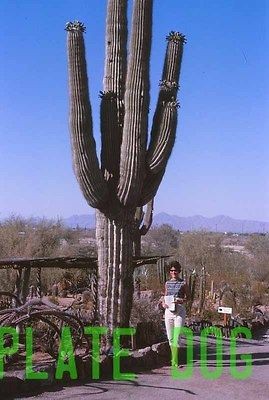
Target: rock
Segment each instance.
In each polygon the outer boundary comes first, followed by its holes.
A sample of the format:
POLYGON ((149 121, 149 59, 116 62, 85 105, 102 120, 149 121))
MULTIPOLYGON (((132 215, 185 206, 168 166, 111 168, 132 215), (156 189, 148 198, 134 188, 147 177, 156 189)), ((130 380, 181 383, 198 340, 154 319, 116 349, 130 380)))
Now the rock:
POLYGON ((151 349, 155 352, 160 356, 166 358, 170 358, 170 347, 168 341, 164 341, 166 342, 162 342, 155 344, 154 343, 151 347, 151 349))
POLYGON ((138 350, 137 350, 133 352, 132 357, 132 362, 131 366, 134 371, 138 370, 143 369, 144 365, 144 357, 143 352, 141 352, 138 350))
POLYGON ((138 350, 139 353, 144 354, 145 354, 151 351, 151 347, 149 346, 145 348, 143 348, 138 350))
MULTIPOLYGON (((41 363, 32 367, 35 372, 48 372, 48 379, 42 380, 27 380, 25 374, 25 369, 20 369, 6 372, 4 378, 1 382, 0 389, 0 399, 19 394, 38 391, 45 387, 57 384, 70 383, 71 381, 69 374, 64 374, 63 379, 59 381, 55 381, 55 375, 56 362, 41 363)), ((162 364, 170 360, 170 348, 167 341, 159 343, 132 352, 127 356, 120 357, 120 372, 124 372, 133 373, 153 368, 162 364)), ((87 356, 76 355, 76 364, 78 375, 78 379, 92 379, 92 356, 88 354, 87 356)), ((113 379, 113 357, 104 354, 100 356, 100 379, 106 377, 113 379)), ((180 351, 180 359, 185 356, 183 348, 183 352, 180 351)))
POLYGON ((33 372, 48 372, 48 378, 43 380, 35 379, 27 379, 25 369, 13 370, 7 371, 2 381, 0 387, 0 394, 5 396, 9 395, 10 396, 19 393, 26 393, 37 390, 43 387, 51 386, 55 381, 54 377, 55 375, 55 363, 40 364, 33 366, 33 372))
POLYGON ((83 361, 83 357, 80 355, 76 355, 75 358, 76 367, 78 378, 79 379, 84 379, 85 375, 84 367, 85 365, 83 361))
POLYGON ((138 354, 139 352, 143 357, 143 365, 145 368, 149 368, 154 366, 155 364, 156 366, 157 358, 157 353, 153 351, 151 347, 149 345, 148 347, 141 349, 138 350, 138 354))
POLYGON ((100 358, 100 377, 104 375, 107 376, 112 376, 113 370, 113 357, 105 355, 101 355, 100 358))
POLYGON ((81 371, 79 374, 80 379, 85 379, 92 378, 92 359, 91 355, 87 354, 86 356, 81 357, 81 363, 82 363, 81 367, 81 371))
POLYGON ((0 398, 3 399, 7 398, 7 396, 13 396, 19 393, 22 393, 24 381, 21 378, 14 375, 15 376, 5 376, 1 382, 0 387, 0 398))
POLYGON ((56 367, 55 362, 52 362, 52 363, 37 365, 33 367, 33 370, 36 372, 45 372, 48 374, 48 378, 44 380, 39 380, 40 386, 48 386, 52 384, 54 382, 55 372, 56 367))
MULTIPOLYGON (((120 372, 131 373, 137 370, 136 363, 136 358, 133 357, 133 354, 125 357, 121 357, 120 360, 120 372)), ((143 358, 142 355, 141 358, 143 358)))

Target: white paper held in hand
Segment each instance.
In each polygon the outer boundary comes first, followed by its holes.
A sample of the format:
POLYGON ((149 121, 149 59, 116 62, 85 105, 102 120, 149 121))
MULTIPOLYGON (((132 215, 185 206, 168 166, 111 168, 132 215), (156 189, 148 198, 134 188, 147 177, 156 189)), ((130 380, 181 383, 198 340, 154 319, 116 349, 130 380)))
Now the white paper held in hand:
POLYGON ((176 306, 174 296, 172 295, 168 296, 164 296, 164 300, 165 304, 169 305, 168 306, 169 311, 175 311, 176 306))

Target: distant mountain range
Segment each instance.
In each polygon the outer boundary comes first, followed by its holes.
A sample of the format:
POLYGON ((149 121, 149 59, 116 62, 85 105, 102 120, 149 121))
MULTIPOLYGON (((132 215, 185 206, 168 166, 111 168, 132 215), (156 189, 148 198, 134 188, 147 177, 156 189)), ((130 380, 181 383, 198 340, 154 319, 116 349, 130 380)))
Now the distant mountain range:
MULTIPOLYGON (((155 215, 153 225, 169 224, 175 229, 182 231, 191 231, 204 230, 214 232, 252 233, 264 233, 269 232, 269 222, 233 219, 233 218, 223 215, 216 216, 211 218, 208 218, 198 215, 187 217, 181 217, 174 215, 167 214, 162 212, 155 215)), ((73 228, 77 227, 90 229, 95 227, 95 214, 89 214, 87 215, 74 215, 63 220, 66 225, 73 228)))
POLYGON ((67 218, 63 219, 64 224, 68 226, 68 227, 75 228, 77 227, 91 229, 91 228, 95 228, 95 214, 84 214, 82 215, 73 215, 67 218))

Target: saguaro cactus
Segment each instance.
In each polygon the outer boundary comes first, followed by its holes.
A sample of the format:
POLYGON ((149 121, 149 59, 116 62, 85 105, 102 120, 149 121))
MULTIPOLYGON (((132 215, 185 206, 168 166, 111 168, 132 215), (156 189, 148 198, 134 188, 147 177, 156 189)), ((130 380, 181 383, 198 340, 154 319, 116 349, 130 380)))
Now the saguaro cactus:
POLYGON ((197 276, 196 271, 194 268, 193 270, 189 272, 188 282, 189 292, 189 298, 187 304, 187 312, 190 316, 192 308, 192 307, 194 300, 196 289, 196 282, 197 276))
POLYGON ((206 271, 205 267, 202 267, 200 275, 199 293, 199 313, 202 313, 204 309, 205 301, 206 282, 206 271))
POLYGON ((101 98, 101 166, 99 166, 93 134, 91 109, 89 97, 83 34, 85 30, 84 25, 77 21, 66 25, 68 37, 68 52, 70 99, 70 124, 74 171, 85 198, 89 205, 96 208, 97 224, 96 232, 98 251, 98 289, 100 322, 112 328, 116 325, 127 326, 129 322, 133 291, 133 275, 132 258, 133 238, 132 234, 136 208, 144 205, 154 198, 165 171, 166 165, 174 144, 176 131, 178 102, 177 97, 180 68, 185 37, 178 32, 171 32, 167 37, 167 47, 157 106, 154 115, 149 144, 147 148, 149 100, 149 67, 152 26, 152 0, 134 0, 130 47, 127 63, 127 0, 108 0, 105 43, 106 47, 105 68, 101 98))

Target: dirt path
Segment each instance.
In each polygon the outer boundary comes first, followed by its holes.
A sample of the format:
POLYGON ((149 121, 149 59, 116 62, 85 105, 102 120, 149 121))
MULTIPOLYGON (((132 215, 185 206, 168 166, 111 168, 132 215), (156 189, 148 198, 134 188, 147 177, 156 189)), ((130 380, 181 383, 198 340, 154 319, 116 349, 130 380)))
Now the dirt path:
MULTIPOLYGON (((191 379, 183 380, 176 380, 171 377, 170 367, 165 367, 148 372, 139 374, 136 380, 131 382, 121 381, 106 381, 102 380, 91 382, 81 385, 58 388, 35 396, 21 397, 20 399, 31 400, 35 399, 44 400, 109 400, 135 400, 139 399, 152 400, 162 399, 169 400, 201 399, 208 400, 251 400, 255 399, 264 400, 268 400, 269 386, 269 343, 267 344, 247 344, 241 345, 238 352, 248 354, 252 354, 253 360, 252 364, 253 368, 252 375, 245 380, 237 380, 230 375, 230 368, 229 354, 226 348, 223 358, 224 360, 222 376, 216 380, 208 380, 202 377, 200 370, 201 360, 194 361, 194 373, 191 379)), ((215 366, 214 360, 210 358, 208 365, 215 366)), ((238 365, 245 365, 242 360, 238 365)))

